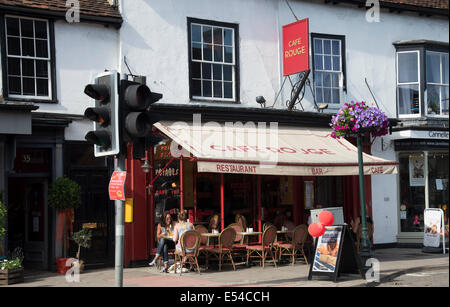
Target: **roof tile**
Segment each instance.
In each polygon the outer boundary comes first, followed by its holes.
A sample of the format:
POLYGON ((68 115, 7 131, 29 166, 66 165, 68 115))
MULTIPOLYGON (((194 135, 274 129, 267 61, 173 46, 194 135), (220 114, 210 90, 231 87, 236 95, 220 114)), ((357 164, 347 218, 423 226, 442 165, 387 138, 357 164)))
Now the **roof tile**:
MULTIPOLYGON (((15 7, 29 8, 40 9, 59 12, 67 12, 70 7, 66 6, 67 1, 63 0, 0 0, 0 5, 3 5, 15 7)), ((80 15, 87 15, 105 17, 122 18, 117 7, 111 6, 107 0, 79 0, 80 6, 80 15)))

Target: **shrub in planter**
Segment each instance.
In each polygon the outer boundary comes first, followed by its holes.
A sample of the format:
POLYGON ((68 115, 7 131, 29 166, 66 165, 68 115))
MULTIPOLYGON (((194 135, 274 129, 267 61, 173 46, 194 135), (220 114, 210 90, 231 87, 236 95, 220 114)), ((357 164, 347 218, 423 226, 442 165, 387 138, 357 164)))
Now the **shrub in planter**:
POLYGON ((80 259, 81 248, 89 248, 91 247, 91 243, 92 233, 91 229, 83 229, 79 231, 74 233, 73 234, 71 239, 78 244, 78 249, 76 257, 77 261, 73 264, 79 266, 80 272, 82 272, 84 268, 84 264, 83 260, 80 259))
POLYGON ((8 285, 23 282, 24 278, 23 269, 22 263, 24 258, 21 248, 16 248, 8 257, 8 258, 0 262, 0 285, 8 285))
POLYGON ((64 258, 57 258, 58 272, 63 274, 69 269, 65 266, 66 260, 68 239, 69 237, 67 228, 72 228, 73 210, 81 205, 81 188, 76 182, 66 177, 60 177, 49 187, 48 196, 48 202, 50 206, 58 210, 58 219, 57 238, 63 237, 63 254, 64 258))

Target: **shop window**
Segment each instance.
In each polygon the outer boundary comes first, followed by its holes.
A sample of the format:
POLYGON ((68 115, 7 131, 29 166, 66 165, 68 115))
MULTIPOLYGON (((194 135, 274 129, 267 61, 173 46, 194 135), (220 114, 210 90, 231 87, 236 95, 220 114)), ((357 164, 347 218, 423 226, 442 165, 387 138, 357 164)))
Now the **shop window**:
POLYGON ((238 25, 188 18, 189 46, 190 98, 194 100, 224 101, 229 102, 238 102, 238 25))
POLYGON ((155 228, 160 221, 161 221, 164 211, 169 211, 172 215, 173 219, 176 220, 176 214, 180 207, 180 166, 179 159, 172 160, 172 157, 170 153, 170 141, 167 141, 166 143, 155 148, 154 161, 154 168, 153 168, 155 180, 153 186, 155 210, 155 228))
POLYGON ((341 100, 341 93, 344 89, 345 61, 345 38, 342 36, 330 36, 318 34, 312 34, 313 69, 314 73, 313 77, 314 81, 315 98, 318 104, 325 103, 339 107, 341 100))
POLYGON ((426 109, 427 115, 449 115, 449 53, 434 52, 428 51, 426 53, 426 109))
POLYGON ((3 71, 5 78, 4 84, 5 86, 4 91, 8 98, 31 99, 31 100, 48 101, 53 100, 52 77, 52 58, 51 45, 50 24, 48 20, 38 19, 34 19, 26 17, 6 16, 4 19, 5 34, 4 41, 6 61, 6 65, 3 71))
POLYGON ((397 108, 399 117, 418 117, 422 116, 437 117, 447 117, 449 113, 449 61, 448 44, 431 42, 422 43, 412 42, 399 42, 394 44, 397 49, 396 57, 397 75, 397 108))
POLYGON ((449 167, 448 152, 430 152, 428 155, 428 180, 429 202, 429 208, 439 208, 443 210, 445 215, 445 220, 448 224, 448 204, 449 200, 448 187, 448 173, 449 167))
POLYGON ((399 165, 400 187, 400 218, 401 232, 423 232, 423 217, 425 206, 425 158, 423 152, 417 152, 415 153, 401 153, 399 157, 400 167, 399 165))
POLYGON ((401 52, 397 53, 397 61, 398 65, 397 74, 397 85, 398 105, 399 115, 409 115, 420 114, 420 95, 419 58, 419 51, 413 51, 411 52, 401 52))
POLYGON ((342 183, 342 177, 337 176, 335 177, 329 177, 323 176, 325 177, 317 177, 316 182, 316 198, 315 205, 317 208, 338 207, 343 206, 342 183))
POLYGON ((400 184, 400 218, 401 232, 423 232, 423 217, 425 208, 439 208, 444 211, 446 224, 448 221, 448 169, 449 165, 448 158, 448 152, 431 151, 429 152, 403 152, 399 154, 400 170, 399 168, 400 184))

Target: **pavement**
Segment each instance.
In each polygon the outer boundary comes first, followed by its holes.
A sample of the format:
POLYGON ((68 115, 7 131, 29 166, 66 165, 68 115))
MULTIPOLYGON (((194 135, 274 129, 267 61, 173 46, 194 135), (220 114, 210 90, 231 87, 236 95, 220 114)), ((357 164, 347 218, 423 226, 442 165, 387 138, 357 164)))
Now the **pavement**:
MULTIPOLYGON (((373 251, 373 257, 379 262, 379 278, 375 281, 368 281, 356 274, 342 274, 336 283, 323 276, 314 276, 312 280, 308 281, 309 266, 303 262, 299 262, 294 265, 283 264, 275 268, 273 264, 269 263, 262 269, 258 264, 246 268, 245 263, 237 264, 235 272, 229 263, 224 264, 220 273, 214 265, 207 270, 201 265, 201 274, 194 272, 183 273, 182 275, 161 273, 154 267, 125 268, 123 272, 123 287, 130 287, 449 287, 449 255, 423 253, 421 249, 403 248, 392 248, 390 249, 381 249, 373 251)), ((79 275, 79 280, 73 279, 68 281, 64 275, 48 272, 26 271, 24 283, 2 287, 115 287, 115 271, 113 267, 104 269, 88 270, 79 275)), ((370 276, 377 278, 376 273, 370 276)), ((378 265, 372 265, 374 270, 378 265)))

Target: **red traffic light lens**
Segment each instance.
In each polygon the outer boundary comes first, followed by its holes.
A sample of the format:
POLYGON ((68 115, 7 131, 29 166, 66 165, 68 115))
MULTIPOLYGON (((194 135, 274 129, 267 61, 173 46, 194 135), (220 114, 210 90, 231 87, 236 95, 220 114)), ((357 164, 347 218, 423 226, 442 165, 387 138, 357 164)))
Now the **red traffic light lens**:
POLYGON ((101 84, 90 84, 85 87, 84 93, 90 97, 94 99, 99 101, 104 104, 108 103, 110 99, 109 87, 105 85, 101 84))

